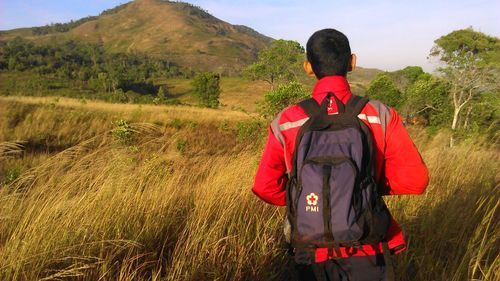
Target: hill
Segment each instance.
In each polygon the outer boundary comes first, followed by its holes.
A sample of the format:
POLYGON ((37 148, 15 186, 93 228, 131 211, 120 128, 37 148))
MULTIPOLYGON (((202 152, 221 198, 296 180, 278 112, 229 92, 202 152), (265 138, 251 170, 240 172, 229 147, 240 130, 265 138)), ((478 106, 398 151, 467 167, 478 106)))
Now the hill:
POLYGON ((85 18, 66 24, 58 24, 47 27, 26 28, 4 31, 0 35, 0 41, 6 41, 18 36, 42 43, 63 41, 71 39, 103 44, 105 48, 113 52, 132 52, 145 53, 167 59, 180 66, 197 70, 209 70, 228 73, 234 73, 256 58, 259 51, 269 45, 272 39, 261 34, 246 26, 232 25, 217 18, 200 8, 187 3, 156 0, 136 0, 103 12, 98 16, 85 18))
POLYGON ((354 94, 361 95, 365 95, 366 90, 371 82, 378 74, 383 73, 383 71, 375 68, 369 68, 358 67, 352 72, 348 73, 348 79, 352 90, 354 94))

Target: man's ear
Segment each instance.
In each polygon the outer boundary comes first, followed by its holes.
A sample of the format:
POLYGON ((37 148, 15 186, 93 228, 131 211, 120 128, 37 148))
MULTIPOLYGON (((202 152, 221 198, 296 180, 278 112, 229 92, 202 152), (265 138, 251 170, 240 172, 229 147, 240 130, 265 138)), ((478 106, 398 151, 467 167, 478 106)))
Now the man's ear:
POLYGON ((349 65, 348 70, 350 72, 354 70, 355 70, 356 67, 357 57, 355 54, 352 54, 351 56, 349 65))
POLYGON ((305 71, 308 76, 316 77, 316 76, 312 67, 311 63, 308 61, 304 61, 303 66, 305 71))

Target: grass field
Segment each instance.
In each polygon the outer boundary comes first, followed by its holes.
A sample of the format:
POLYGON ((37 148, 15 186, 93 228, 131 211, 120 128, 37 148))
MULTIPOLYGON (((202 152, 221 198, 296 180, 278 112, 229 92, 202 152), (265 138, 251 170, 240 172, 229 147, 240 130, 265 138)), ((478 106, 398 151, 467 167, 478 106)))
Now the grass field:
MULTIPOLYGON (((286 251, 282 235, 283 208, 268 205, 257 199, 250 191, 260 156, 266 125, 254 116, 230 109, 214 110, 184 107, 122 105, 49 98, 13 98, 0 98, 0 280, 288 280, 286 251), (20 151, 13 141, 24 141, 24 151, 20 151)), ((431 184, 423 196, 402 196, 387 198, 390 209, 405 231, 409 246, 407 252, 395 258, 398 280, 452 280, 499 280, 500 265, 499 180, 499 148, 475 142, 448 148, 446 131, 430 137, 423 129, 411 127, 410 131, 431 173, 431 184)))

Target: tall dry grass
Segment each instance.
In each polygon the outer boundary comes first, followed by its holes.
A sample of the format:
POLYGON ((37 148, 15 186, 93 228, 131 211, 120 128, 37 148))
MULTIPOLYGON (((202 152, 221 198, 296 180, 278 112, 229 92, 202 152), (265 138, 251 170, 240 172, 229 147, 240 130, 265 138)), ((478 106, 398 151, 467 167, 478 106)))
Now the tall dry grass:
MULTIPOLYGON (((11 143, 21 140, 24 147, 22 157, 0 162, 0 184, 7 172, 25 170, 37 166, 54 154, 116 127, 117 121, 124 120, 131 122, 150 122, 162 127, 174 128, 179 131, 175 138, 180 141, 189 142, 189 138, 210 139, 211 130, 221 127, 234 128, 236 124, 252 120, 253 116, 240 112, 181 106, 163 106, 123 104, 115 104, 92 101, 83 103, 78 100, 65 98, 43 97, 0 97, 0 142, 11 143), (207 124, 212 127, 197 131, 191 136, 186 135, 181 129, 185 127, 196 128, 198 124, 207 124)), ((220 142, 216 147, 222 146, 220 142)))
MULTIPOLYGON (((102 131, 95 136, 52 156, 26 171, 16 181, 0 187, 0 280, 288 280, 287 257, 282 235, 283 208, 270 206, 257 199, 250 191, 259 156, 249 140, 238 142, 218 124, 218 119, 193 127, 188 126, 178 129, 142 123, 129 126, 133 136, 131 142, 123 142, 120 134, 113 133, 113 128, 102 131), (179 146, 179 139, 188 140, 186 146, 179 146)), ((388 198, 390 209, 405 230, 409 246, 408 251, 396 258, 397 274, 401 280, 456 280, 498 280, 500 269, 499 246, 500 226, 499 222, 498 151, 495 147, 469 145, 447 148, 447 135, 428 137, 422 130, 412 132, 431 173, 431 184, 423 196, 403 196, 388 198)))
POLYGON ((8 159, 16 156, 22 153, 24 147, 22 142, 0 142, 0 161, 8 159))
MULTIPOLYGON (((499 221, 500 193, 499 185, 500 175, 498 166, 499 158, 498 148, 492 147, 466 144, 451 148, 445 147, 450 135, 441 133, 434 138, 421 143, 423 157, 429 169, 431 178, 430 184, 425 194, 421 196, 403 196, 389 199, 389 206, 406 231, 410 250, 398 260, 400 271, 406 272, 417 280, 500 280, 500 225, 499 221)), ((408 277, 403 280, 414 280, 408 277)), ((416 139, 417 143, 422 139, 416 139)))

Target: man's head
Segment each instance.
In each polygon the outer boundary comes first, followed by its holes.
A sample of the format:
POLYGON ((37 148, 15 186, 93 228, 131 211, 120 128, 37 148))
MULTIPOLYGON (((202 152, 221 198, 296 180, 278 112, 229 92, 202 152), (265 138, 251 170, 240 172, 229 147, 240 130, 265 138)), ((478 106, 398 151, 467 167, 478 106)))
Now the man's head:
POLYGON ((307 52, 307 60, 304 64, 304 68, 307 73, 312 76, 314 75, 319 79, 324 78, 322 77, 337 75, 346 76, 347 72, 354 69, 356 61, 356 57, 351 51, 348 39, 344 34, 334 29, 324 29, 314 33, 309 39, 306 46, 307 52))

